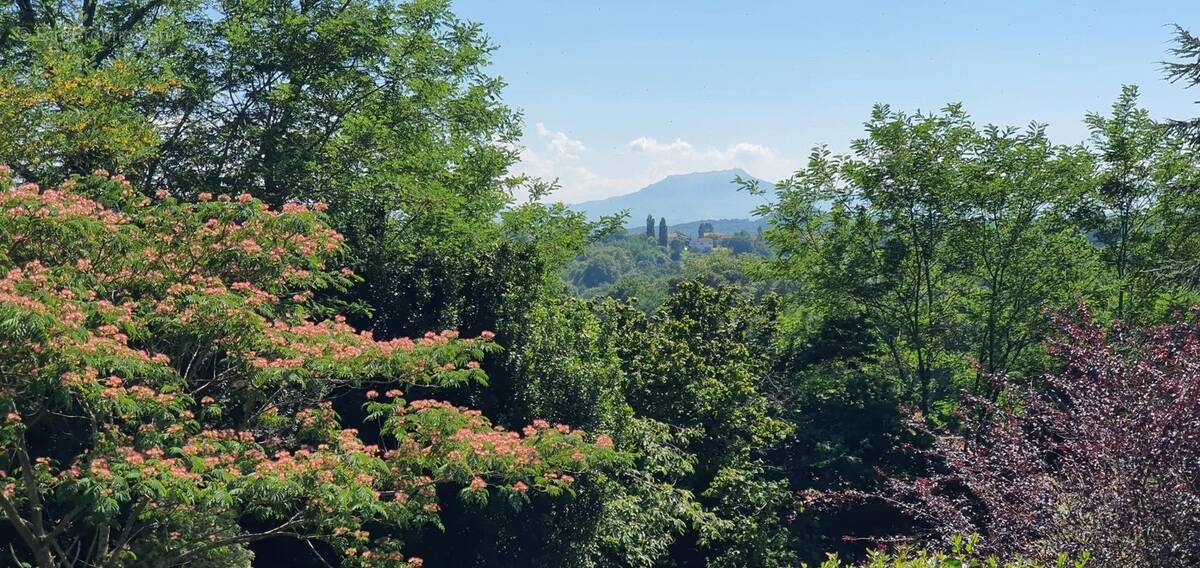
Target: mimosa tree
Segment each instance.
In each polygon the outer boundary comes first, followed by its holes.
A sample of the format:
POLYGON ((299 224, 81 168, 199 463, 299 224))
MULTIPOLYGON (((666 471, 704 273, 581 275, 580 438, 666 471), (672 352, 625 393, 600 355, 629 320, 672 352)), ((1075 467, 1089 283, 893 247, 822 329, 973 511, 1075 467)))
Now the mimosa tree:
POLYGON ((343 238, 324 223, 323 204, 290 203, 275 211, 250 196, 199 194, 197 202, 179 202, 162 190, 152 199, 133 190, 122 176, 100 171, 47 190, 31 183, 12 185, 5 170, 0 203, 0 470, 0 509, 17 536, 13 560, 39 566, 247 566, 250 542, 285 537, 308 543, 330 563, 334 550, 345 566, 402 566, 422 563, 404 554, 404 530, 438 523, 437 485, 454 483, 466 500, 507 499, 518 505, 530 491, 569 491, 576 476, 613 457, 610 440, 539 420, 519 433, 496 428, 478 412, 436 400, 406 400, 401 388, 484 382, 478 360, 495 348, 489 332, 467 340, 451 330, 383 342, 355 329, 313 296, 350 285, 356 276, 336 266, 343 238), (360 396, 379 435, 343 428, 328 399, 336 395, 360 396))

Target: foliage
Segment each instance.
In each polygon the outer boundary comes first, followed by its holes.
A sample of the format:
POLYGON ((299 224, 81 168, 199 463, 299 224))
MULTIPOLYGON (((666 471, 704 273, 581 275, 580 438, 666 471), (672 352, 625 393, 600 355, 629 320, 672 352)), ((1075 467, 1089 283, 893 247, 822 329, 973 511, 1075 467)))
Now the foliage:
POLYGON ((636 301, 642 309, 649 311, 662 302, 669 291, 670 283, 680 272, 680 263, 653 240, 638 236, 609 237, 592 244, 567 265, 565 275, 573 295, 585 298, 607 296, 622 300, 636 301))
POLYGON ((820 311, 861 314, 889 356, 909 402, 925 407, 945 398, 952 385, 971 376, 969 357, 987 370, 1020 370, 1033 364, 1024 357, 1037 341, 1041 302, 1067 302, 1075 295, 1089 291, 1093 252, 1064 210, 1088 179, 1088 159, 1077 149, 1051 146, 1038 126, 1023 132, 992 127, 978 131, 959 107, 952 105, 939 114, 907 115, 880 105, 867 123, 867 137, 853 143, 854 156, 834 157, 824 150, 814 151, 807 167, 777 186, 778 202, 760 212, 773 216, 766 238, 779 253, 773 269, 777 277, 805 284, 799 292, 805 303, 820 311))
MULTIPOLYGON (((513 139, 515 114, 495 100, 501 83, 476 73, 491 52, 478 26, 456 20, 444 1, 370 2, 241 3, 168 1, 145 3, 103 2, 96 0, 64 10, 42 2, 17 3, 2 21, 6 69, 35 77, 50 63, 46 50, 82 57, 74 64, 94 70, 117 66, 126 59, 145 60, 153 64, 130 70, 146 79, 165 69, 177 80, 180 91, 167 98, 124 92, 146 117, 171 118, 156 122, 163 147, 142 176, 146 188, 167 185, 185 194, 238 188, 277 204, 313 190, 329 201, 347 202, 347 216, 389 205, 375 201, 389 193, 384 180, 397 182, 396 174, 408 175, 416 195, 428 194, 433 181, 472 180, 478 183, 477 206, 485 207, 496 199, 494 181, 507 165, 509 152, 493 142, 513 139)), ((86 130, 103 130, 104 123, 89 124, 86 130)))
POLYGON ((615 282, 618 278, 632 269, 634 262, 629 252, 623 248, 613 247, 607 247, 590 252, 580 265, 571 269, 567 275, 572 284, 584 288, 594 288, 615 282))
POLYGON ((1181 182, 1188 180, 1193 161, 1183 150, 1182 142, 1151 120, 1148 111, 1136 106, 1138 90, 1127 85, 1113 106, 1111 116, 1089 115, 1086 119, 1100 164, 1096 190, 1093 195, 1096 209, 1092 226, 1101 245, 1101 257, 1111 269, 1109 287, 1115 288, 1113 312, 1117 318, 1135 321, 1145 319, 1163 285, 1163 252, 1179 248, 1181 244, 1154 238, 1157 232, 1178 237, 1180 232, 1163 223, 1164 217, 1159 212, 1169 214, 1177 202, 1173 194, 1182 190, 1181 182))
MULTIPOLYGON (((712 287, 733 286, 759 300, 772 292, 783 293, 794 288, 785 282, 769 277, 758 255, 738 255, 727 248, 717 248, 707 253, 688 251, 683 240, 671 240, 667 252, 646 238, 630 235, 623 237, 610 237, 593 242, 567 266, 565 277, 574 296, 585 298, 606 297, 633 302, 644 312, 650 312, 663 303, 676 284, 683 280, 695 280, 712 287)), ((757 251, 765 246, 761 239, 753 239, 752 251, 757 251)))
POLYGON ((939 536, 978 530, 986 550, 1052 562, 1057 551, 1091 555, 1099 565, 1193 566, 1197 561, 1195 516, 1200 502, 1197 466, 1200 453, 1196 397, 1199 389, 1200 329, 1193 316, 1155 327, 1137 328, 1118 323, 1110 326, 1095 322, 1082 306, 1076 314, 1058 313, 1053 318, 1057 334, 1049 348, 1060 367, 1029 384, 996 377, 1005 395, 995 402, 973 398, 971 402, 984 418, 959 435, 940 435, 931 473, 910 482, 897 482, 890 500, 903 506, 939 536))
POLYGON ((761 241, 761 240, 754 238, 749 232, 741 231, 733 235, 718 241, 717 245, 728 249, 735 255, 739 255, 752 253, 764 256, 769 252, 761 241))
POLYGON ((122 177, 99 173, 46 191, 28 182, 5 191, 0 219, 5 277, 0 284, 0 335, 5 373, 0 405, 7 414, 2 435, 0 506, 21 539, 16 557, 47 568, 80 554, 92 565, 169 565, 243 562, 247 543, 284 536, 332 548, 345 565, 414 565, 420 561, 401 555, 406 530, 438 522, 437 485, 453 483, 468 502, 500 499, 520 505, 531 491, 569 492, 576 476, 611 457, 607 437, 589 445, 581 431, 536 421, 520 434, 497 429, 477 412, 432 399, 406 400, 396 386, 452 385, 484 381, 477 359, 493 349, 489 332, 469 341, 450 331, 384 341, 355 330, 312 299, 315 292, 349 286, 354 273, 333 270, 344 241, 325 225, 323 214, 295 202, 273 211, 251 196, 201 195, 199 203, 180 202, 162 192, 153 200, 139 196, 122 177), (326 399, 358 384, 391 389, 364 393, 368 421, 377 424, 380 440, 373 444, 342 424, 326 399), (378 521, 386 528, 376 535, 367 528, 378 521))
MULTIPOLYGON (((715 241, 710 255, 670 235, 664 218, 625 232, 621 216, 595 222, 549 199, 557 184, 511 174, 520 153, 520 115, 500 100, 504 82, 488 73, 493 47, 479 25, 455 17, 448 0, 318 0, 295 2, 20 0, 0 7, 0 159, 13 165, 0 178, 0 505, 10 560, 23 566, 246 566, 268 555, 282 564, 362 566, 794 566, 833 551, 859 560, 875 534, 904 547, 866 552, 866 566, 1080 566, 1091 555, 1099 565, 1185 566, 1197 563, 1195 405, 1198 315, 1147 328, 1200 299, 1200 180, 1194 119, 1156 124, 1127 86, 1108 115, 1088 114, 1089 141, 1077 146, 1053 145, 1039 123, 1023 129, 975 125, 959 105, 915 115, 878 105, 846 156, 816 149, 805 167, 780 184, 760 220, 695 221, 695 236, 715 241), (1095 307, 1077 318, 1043 311, 1077 302, 1095 307)), ((1178 27, 1168 79, 1196 85, 1198 40, 1178 27)))
POLYGON ((760 383, 765 368, 771 312, 754 306, 735 289, 715 290, 693 282, 680 282, 664 305, 648 315, 613 300, 594 301, 564 300, 534 312, 525 322, 526 349, 512 359, 521 362, 517 377, 524 415, 546 417, 609 433, 628 458, 581 491, 580 500, 599 504, 571 518, 572 535, 557 534, 574 553, 555 562, 583 566, 656 566, 673 558, 720 564, 744 565, 751 559, 766 567, 794 565, 789 520, 796 512, 787 483, 763 468, 764 451, 788 432, 785 424, 772 417, 760 383))
POLYGON ((678 240, 671 241, 669 246, 670 254, 670 259, 675 262, 679 262, 682 258, 683 252, 685 250, 686 244, 682 239, 676 239, 678 240))
POLYGON ((158 150, 159 141, 150 118, 141 109, 147 101, 163 102, 179 89, 180 82, 148 57, 132 54, 127 58, 108 60, 99 65, 94 64, 95 48, 69 49, 70 45, 81 41, 80 31, 64 29, 33 36, 27 44, 28 58, 19 64, 0 66, 0 163, 12 164, 18 174, 27 179, 62 180, 65 171, 81 173, 97 165, 126 169, 146 164, 158 150))
POLYGON ((665 424, 679 433, 681 447, 694 461, 695 471, 675 484, 700 495, 700 503, 711 517, 694 536, 684 535, 679 545, 696 538, 696 549, 676 551, 675 556, 703 558, 707 561, 726 564, 740 558, 760 558, 765 566, 786 565, 793 558, 786 526, 795 509, 785 486, 768 477, 760 462, 764 450, 774 445, 790 431, 788 425, 774 417, 761 383, 766 370, 765 350, 770 341, 773 316, 770 308, 753 306, 733 288, 714 289, 686 280, 678 284, 666 302, 651 315, 626 313, 627 325, 622 331, 622 360, 627 378, 628 402, 637 416, 665 424), (745 530, 749 522, 755 530, 745 530))
POLYGON ((688 255, 681 267, 681 279, 697 281, 714 288, 729 286, 739 289, 756 300, 763 300, 771 294, 788 294, 796 289, 788 282, 771 277, 767 264, 763 259, 753 256, 739 256, 726 249, 715 249, 709 254, 688 255))
POLYGON ((537 290, 560 265, 545 254, 599 228, 560 209, 530 203, 517 207, 550 220, 540 233, 521 223, 498 222, 502 210, 512 205, 511 192, 523 185, 536 197, 551 189, 541 182, 507 176, 517 156, 518 115, 498 99, 503 82, 484 73, 493 49, 478 25, 455 18, 446 1, 254 2, 179 1, 113 2, 86 0, 67 9, 49 2, 7 4, 0 20, 0 131, 1 153, 24 179, 58 180, 99 167, 120 168, 137 164, 133 184, 148 194, 163 186, 179 197, 214 191, 245 191, 276 206, 288 201, 332 203, 330 222, 348 239, 349 263, 370 282, 348 293, 382 315, 369 323, 384 338, 449 327, 495 329, 494 306, 480 305, 478 294, 521 288, 537 290))
MULTIPOLYGON (((1073 559, 1062 553, 1052 563, 1044 564, 1021 560, 1002 563, 994 557, 983 557, 976 552, 977 536, 973 536, 969 539, 955 537, 949 552, 932 552, 905 547, 900 547, 893 552, 877 550, 871 552, 865 562, 853 565, 863 568, 1034 568, 1053 566, 1057 568, 1084 568, 1090 559, 1087 553, 1073 559)), ((820 565, 821 568, 840 568, 846 566, 836 556, 832 556, 820 565)))
POLYGON ((853 489, 872 491, 881 488, 880 467, 896 475, 912 470, 917 463, 903 449, 924 441, 913 434, 900 411, 903 385, 889 373, 888 359, 861 317, 831 317, 820 319, 812 330, 790 321, 776 352, 765 390, 779 416, 793 428, 790 434, 768 454, 767 463, 784 474, 806 509, 794 529, 798 536, 795 546, 802 558, 814 561, 826 552, 838 552, 856 557, 862 553, 862 541, 844 538, 848 535, 904 533, 910 524, 903 516, 874 502, 841 503, 837 508, 823 507, 822 492, 853 489))
POLYGON ((768 480, 760 463, 750 463, 724 468, 718 472, 702 496, 711 502, 714 518, 702 527, 700 543, 716 550, 708 559, 707 565, 718 567, 740 567, 744 566, 777 567, 793 566, 796 558, 792 545, 792 537, 785 522, 781 522, 780 515, 785 515, 785 521, 794 520, 796 511, 785 480, 768 480))
MULTIPOLYGON (((1200 38, 1178 25, 1174 25, 1174 45, 1169 51, 1177 60, 1163 63, 1163 69, 1167 79, 1173 83, 1182 83, 1185 88, 1193 87, 1200 83, 1200 38)), ((1200 140, 1200 118, 1171 120, 1167 123, 1175 132, 1184 136, 1195 146, 1200 140)))

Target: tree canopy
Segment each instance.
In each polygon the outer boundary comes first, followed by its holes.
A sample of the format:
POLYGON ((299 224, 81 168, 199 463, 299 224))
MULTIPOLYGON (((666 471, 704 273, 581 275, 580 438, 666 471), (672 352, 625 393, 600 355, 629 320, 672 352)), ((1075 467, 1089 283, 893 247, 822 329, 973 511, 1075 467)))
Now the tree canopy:
MULTIPOLYGON (((1197 119, 1155 120, 1133 85, 1121 88, 1109 112, 1081 115, 1089 138, 1069 145, 1051 140, 1046 125, 980 125, 957 103, 926 112, 876 105, 842 155, 818 145, 800 169, 768 190, 753 179, 736 183, 766 196, 758 232, 717 233, 709 220, 684 236, 653 215, 625 230, 624 215, 594 220, 554 200, 557 182, 519 174, 521 113, 505 104, 484 27, 457 17, 447 0, 226 1, 140 0, 15 1, 0 8, 0 281, 0 564, 25 567, 429 566, 654 567, 929 566, 1194 565, 1197 560, 1195 411, 1200 267, 1197 119)), ((1166 78, 1190 87, 1200 82, 1200 41, 1177 27, 1166 78)))

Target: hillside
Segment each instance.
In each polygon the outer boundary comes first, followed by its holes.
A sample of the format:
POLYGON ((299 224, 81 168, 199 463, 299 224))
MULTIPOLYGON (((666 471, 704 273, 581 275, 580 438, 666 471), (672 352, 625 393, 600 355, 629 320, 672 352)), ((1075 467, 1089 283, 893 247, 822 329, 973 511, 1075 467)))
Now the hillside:
MULTIPOLYGON (((732 234, 744 231, 753 234, 757 233, 760 228, 764 230, 768 227, 765 218, 740 218, 736 219, 706 219, 669 225, 669 230, 676 231, 692 236, 696 236, 699 227, 703 222, 712 224, 712 231, 721 233, 732 234)), ((633 232, 645 231, 642 225, 629 229, 633 232)))
MULTIPOLYGON (((629 210, 628 226, 641 226, 648 214, 656 218, 664 217, 672 225, 708 219, 748 219, 753 217, 752 211, 764 202, 766 198, 739 191, 733 180, 739 176, 746 179, 759 179, 741 169, 725 170, 672 175, 632 193, 569 205, 573 209, 584 212, 592 219, 617 213, 623 210, 629 210)), ((766 188, 772 187, 770 183, 760 180, 766 188)))

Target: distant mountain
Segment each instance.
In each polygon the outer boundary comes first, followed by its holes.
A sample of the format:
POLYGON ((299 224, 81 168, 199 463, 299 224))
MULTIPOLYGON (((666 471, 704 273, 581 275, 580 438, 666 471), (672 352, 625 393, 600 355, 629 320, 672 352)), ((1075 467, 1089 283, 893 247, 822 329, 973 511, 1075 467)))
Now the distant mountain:
MULTIPOLYGON (((745 179, 758 179, 741 169, 673 175, 632 193, 613 197, 570 205, 572 209, 586 213, 591 220, 625 210, 630 212, 627 222, 627 226, 643 226, 647 215, 653 215, 655 219, 665 217, 669 225, 709 219, 750 219, 756 207, 764 203, 766 198, 738 190, 733 181, 738 175, 745 179)), ((764 189, 771 189, 771 183, 760 180, 764 189)))

